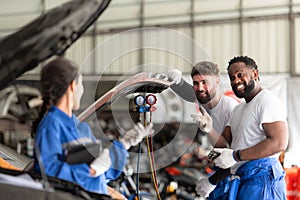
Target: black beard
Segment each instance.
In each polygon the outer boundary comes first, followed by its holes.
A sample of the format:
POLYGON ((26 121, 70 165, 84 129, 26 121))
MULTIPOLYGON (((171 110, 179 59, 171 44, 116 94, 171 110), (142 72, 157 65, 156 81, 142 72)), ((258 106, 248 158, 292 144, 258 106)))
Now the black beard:
POLYGON ((236 90, 236 87, 233 87, 232 89, 235 95, 239 98, 244 98, 248 97, 254 88, 255 86, 254 79, 251 79, 248 85, 245 85, 244 92, 240 93, 236 90))
POLYGON ((199 92, 196 92, 197 99, 200 104, 206 104, 210 101, 211 101, 213 97, 214 99, 215 94, 211 96, 209 93, 206 93, 207 96, 205 97, 200 97, 198 96, 199 92))

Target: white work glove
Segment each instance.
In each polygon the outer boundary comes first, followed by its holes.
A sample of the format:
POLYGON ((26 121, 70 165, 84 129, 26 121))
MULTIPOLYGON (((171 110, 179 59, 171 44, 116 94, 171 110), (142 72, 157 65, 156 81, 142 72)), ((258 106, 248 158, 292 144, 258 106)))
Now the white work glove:
POLYGON ((200 113, 196 114, 192 114, 191 117, 192 117, 194 122, 198 123, 198 126, 200 130, 206 133, 209 133, 212 129, 212 119, 210 115, 207 112, 202 106, 199 106, 200 113))
POLYGON ((175 84, 179 84, 181 82, 182 76, 182 72, 180 70, 174 69, 169 69, 167 75, 169 77, 172 79, 172 82, 173 80, 175 84))
POLYGON ((90 168, 94 169, 97 172, 92 176, 96 177, 105 172, 110 168, 111 164, 111 160, 109 154, 109 149, 105 148, 100 156, 93 160, 91 164, 90 163, 90 168))
POLYGON ((196 191, 199 196, 207 198, 211 192, 215 189, 216 185, 211 184, 208 179, 209 178, 203 178, 199 180, 196 186, 196 191))
POLYGON ((214 148, 214 151, 218 152, 221 154, 216 158, 214 160, 215 165, 221 168, 225 169, 231 167, 237 162, 234 157, 233 152, 234 154, 234 150, 226 148, 214 148))
POLYGON ((141 123, 137 123, 131 130, 127 131, 124 135, 120 140, 121 144, 122 142, 124 146, 127 151, 131 146, 135 146, 136 145, 143 140, 143 138, 150 135, 154 133, 153 126, 153 124, 151 123, 146 127, 144 127, 141 123))

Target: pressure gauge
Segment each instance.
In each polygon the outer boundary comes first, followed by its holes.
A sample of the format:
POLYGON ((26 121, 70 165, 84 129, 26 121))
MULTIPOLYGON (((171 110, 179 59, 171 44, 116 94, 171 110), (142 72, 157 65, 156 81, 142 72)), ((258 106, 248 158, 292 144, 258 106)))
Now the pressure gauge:
POLYGON ((148 94, 150 95, 147 95, 146 100, 147 104, 149 104, 151 106, 155 104, 157 100, 156 96, 152 94, 148 94))
POLYGON ((139 95, 135 97, 134 101, 136 105, 140 107, 141 106, 145 104, 145 100, 146 101, 144 96, 140 95, 139 95))

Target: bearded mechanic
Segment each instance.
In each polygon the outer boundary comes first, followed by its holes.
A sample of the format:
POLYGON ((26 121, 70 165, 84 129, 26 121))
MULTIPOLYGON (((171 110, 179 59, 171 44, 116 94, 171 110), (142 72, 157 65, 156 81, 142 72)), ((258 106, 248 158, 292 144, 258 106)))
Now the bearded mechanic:
MULTIPOLYGON (((280 152, 286 149, 288 142, 288 129, 286 117, 286 112, 280 100, 268 90, 261 86, 259 78, 258 66, 252 58, 245 56, 239 56, 231 59, 227 69, 232 89, 237 97, 244 98, 245 101, 236 106, 233 112, 228 124, 220 136, 215 142, 215 150, 221 154, 214 161, 216 166, 225 169, 230 168, 230 173, 235 177, 231 180, 228 199, 248 200, 251 195, 251 199, 263 200, 286 199, 286 186, 284 178, 285 173, 278 159, 280 152)), ((217 133, 212 127, 212 120, 208 113, 204 109, 200 109, 202 113, 192 115, 193 120, 198 123, 199 128, 207 133, 212 139, 217 133)), ((210 190, 216 186, 208 182, 209 186, 205 188, 210 190)))
MULTIPOLYGON (((214 122, 213 127, 218 133, 222 133, 222 132, 228 123, 234 108, 238 103, 234 98, 226 96, 221 92, 220 85, 220 70, 219 66, 215 63, 208 61, 201 61, 194 65, 191 71, 191 77, 193 81, 193 86, 186 82, 182 78, 182 73, 178 70, 169 70, 168 75, 171 79, 175 81, 176 85, 172 85, 171 88, 178 94, 183 98, 188 98, 192 99, 193 95, 187 93, 189 87, 193 89, 194 95, 196 98, 199 105, 203 106, 212 118, 214 122), (190 97, 186 96, 190 95, 190 97)), ((201 196, 208 197, 209 200, 218 200, 222 199, 224 195, 228 190, 229 174, 227 174, 228 178, 227 178, 222 181, 218 181, 214 183, 218 185, 215 187, 206 189, 206 187, 211 185, 207 183, 209 178, 202 178, 197 184, 196 189, 197 193, 201 196)), ((211 146, 209 144, 205 144, 207 149, 211 149, 211 146)), ((216 139, 207 138, 212 142, 216 139)), ((218 175, 222 172, 217 172, 218 175)), ((215 170, 220 170, 216 168, 215 170)))

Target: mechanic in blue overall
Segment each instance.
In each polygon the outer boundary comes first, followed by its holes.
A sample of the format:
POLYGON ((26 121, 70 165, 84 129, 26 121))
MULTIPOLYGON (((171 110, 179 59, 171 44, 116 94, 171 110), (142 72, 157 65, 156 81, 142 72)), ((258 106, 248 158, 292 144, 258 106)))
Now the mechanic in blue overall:
MULTIPOLYGON (((66 145, 70 144, 79 143, 92 142, 96 140, 88 124, 80 122, 72 112, 79 108, 82 95, 84 91, 81 75, 76 64, 70 60, 62 57, 58 57, 47 64, 42 68, 41 75, 41 84, 43 91, 43 107, 42 105, 40 116, 33 125, 33 130, 35 133, 35 149, 39 151, 43 166, 47 175, 73 182, 78 184, 88 191, 103 194, 108 194, 107 183, 108 180, 116 179, 121 173, 126 163, 126 159, 128 155, 127 149, 137 144, 146 136, 153 133, 152 124, 145 127, 139 123, 130 130, 118 141, 113 141, 113 145, 109 149, 105 148, 98 158, 95 159, 89 164, 84 163, 80 164, 70 164, 65 162, 64 155, 66 145)), ((41 170, 37 158, 37 154, 35 154, 34 170, 39 172, 41 170)))
MULTIPOLYGON (((245 56, 240 56, 232 58, 229 62, 228 73, 232 89, 237 97, 246 99, 236 106, 233 112, 228 124, 216 142, 215 147, 225 147, 213 149, 221 155, 214 159, 215 165, 221 168, 226 169, 230 168, 231 180, 227 199, 231 199, 246 200, 250 199, 257 200, 263 200, 286 199, 286 185, 284 177, 285 173, 279 161, 279 154, 287 148, 288 140, 288 129, 286 117, 287 117, 286 111, 279 99, 268 90, 263 88, 260 83, 257 63, 252 58, 245 56)), ((201 108, 201 113, 192 115, 194 121, 198 123, 198 127, 212 136, 217 134, 212 125, 213 121, 205 109, 201 108)), ((213 187, 215 186, 208 182, 213 187)))
MULTIPOLYGON (((239 104, 237 100, 231 97, 225 95, 221 92, 220 85, 220 71, 219 66, 215 63, 208 61, 201 61, 194 65, 191 71, 191 77, 193 81, 193 86, 192 84, 193 91, 199 104, 204 107, 211 117, 213 121, 213 127, 218 133, 222 133, 222 132, 228 123, 234 107, 239 104)), ((222 195, 228 191, 229 175, 226 179, 218 183, 216 187, 210 185, 212 184, 207 184, 209 178, 203 178, 199 180, 196 187, 196 191, 200 196, 209 197, 210 200, 222 200, 224 195, 222 195), (212 189, 214 191, 211 193, 212 189)), ((173 90, 180 95, 182 90, 187 91, 180 87, 186 87, 183 85, 189 84, 182 79, 182 74, 179 70, 173 69, 168 72, 168 76, 174 81, 177 87, 172 86, 173 90)), ((210 149, 212 148, 210 144, 206 144, 205 148, 210 149)), ((183 98, 186 98, 187 94, 183 94, 183 98)), ((214 140, 212 138, 211 144, 214 140)))

